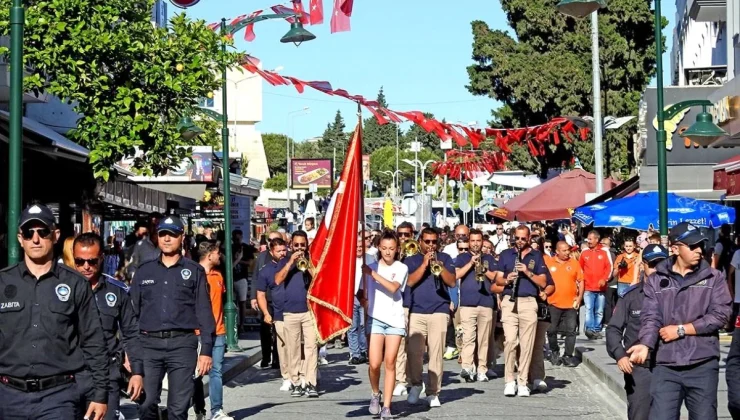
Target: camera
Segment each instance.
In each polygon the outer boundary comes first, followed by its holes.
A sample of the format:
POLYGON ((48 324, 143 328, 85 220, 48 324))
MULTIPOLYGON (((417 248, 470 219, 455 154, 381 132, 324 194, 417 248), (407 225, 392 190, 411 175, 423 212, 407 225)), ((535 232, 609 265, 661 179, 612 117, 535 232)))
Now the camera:
POLYGON ((623 270, 628 268, 628 263, 624 260, 623 260, 619 263, 618 268, 623 270))

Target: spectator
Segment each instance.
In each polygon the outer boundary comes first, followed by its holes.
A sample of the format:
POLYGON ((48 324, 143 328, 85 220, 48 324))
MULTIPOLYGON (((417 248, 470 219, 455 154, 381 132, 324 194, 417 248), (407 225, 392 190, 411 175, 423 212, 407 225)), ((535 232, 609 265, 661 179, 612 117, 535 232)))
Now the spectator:
POLYGON ((599 243, 600 235, 597 231, 593 230, 587 235, 587 242, 588 248, 582 251, 579 262, 583 270, 585 283, 584 304, 586 308, 586 316, 584 330, 586 336, 590 339, 594 339, 601 338, 601 324, 604 312, 605 298, 605 292, 607 288, 607 283, 610 277, 612 271, 608 253, 599 243))

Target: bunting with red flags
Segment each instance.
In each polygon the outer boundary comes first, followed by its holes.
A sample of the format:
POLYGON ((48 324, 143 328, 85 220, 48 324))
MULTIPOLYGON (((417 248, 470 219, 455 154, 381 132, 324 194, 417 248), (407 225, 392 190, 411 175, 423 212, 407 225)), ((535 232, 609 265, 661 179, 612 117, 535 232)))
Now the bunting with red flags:
POLYGON ((315 322, 319 341, 324 343, 346 332, 352 324, 356 262, 355 254, 358 240, 358 226, 362 209, 363 180, 362 175, 362 125, 360 121, 356 128, 348 149, 338 186, 333 195, 325 216, 310 247, 311 262, 315 268, 315 275, 309 287, 308 294, 309 309, 315 322))
POLYGON ((350 23, 350 17, 352 12, 353 0, 334 0, 334 5, 332 13, 331 22, 330 20, 331 33, 350 31, 351 28, 350 23))

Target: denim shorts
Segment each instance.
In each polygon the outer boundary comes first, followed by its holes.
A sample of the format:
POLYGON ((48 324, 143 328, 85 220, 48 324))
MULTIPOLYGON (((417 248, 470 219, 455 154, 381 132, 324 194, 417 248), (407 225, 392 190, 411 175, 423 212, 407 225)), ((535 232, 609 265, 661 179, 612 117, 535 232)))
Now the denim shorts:
POLYGON ((386 336, 390 335, 394 335, 403 337, 406 336, 405 328, 399 328, 393 327, 384 322, 374 318, 369 318, 369 329, 370 334, 378 334, 386 336))

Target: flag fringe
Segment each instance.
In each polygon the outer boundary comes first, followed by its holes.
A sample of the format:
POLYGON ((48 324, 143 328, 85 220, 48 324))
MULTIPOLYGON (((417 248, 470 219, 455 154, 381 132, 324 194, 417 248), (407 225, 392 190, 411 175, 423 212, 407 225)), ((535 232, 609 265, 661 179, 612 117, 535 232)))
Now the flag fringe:
POLYGON ((339 337, 349 330, 352 325, 352 319, 346 316, 339 308, 324 301, 318 299, 309 295, 308 300, 339 314, 343 320, 349 324, 348 326, 331 335, 324 340, 321 339, 321 335, 318 329, 316 318, 313 308, 309 304, 309 312, 313 322, 313 327, 319 344, 323 345, 335 338, 339 337))

